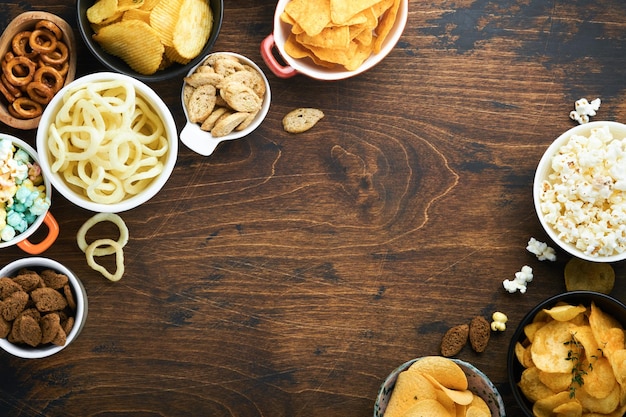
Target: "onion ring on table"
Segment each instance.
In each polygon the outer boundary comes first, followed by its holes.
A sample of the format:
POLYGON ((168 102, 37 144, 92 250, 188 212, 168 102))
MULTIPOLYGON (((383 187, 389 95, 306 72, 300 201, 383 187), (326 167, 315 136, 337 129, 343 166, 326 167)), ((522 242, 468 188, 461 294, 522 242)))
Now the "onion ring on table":
POLYGON ((58 92, 62 88, 64 84, 65 80, 61 73, 51 66, 46 65, 42 65, 37 68, 35 72, 33 77, 33 81, 42 83, 46 85, 52 89, 54 93, 58 92))
MULTIPOLYGON (((86 221, 79 229, 77 233, 77 243, 82 252, 86 252, 89 245, 86 241, 86 236, 89 230, 97 223, 108 221, 116 225, 119 230, 119 236, 116 242, 122 248, 127 244, 129 236, 129 231, 123 219, 118 214, 112 213, 98 213, 86 221)), ((115 248, 109 245, 107 248, 98 248, 93 250, 93 256, 103 256, 112 254, 116 252, 115 248)))
POLYGON ((29 97, 34 101, 40 104, 44 105, 49 103, 54 95, 55 91, 49 86, 42 82, 38 81, 31 81, 26 87, 26 91, 29 97))
POLYGON ((63 36, 62 30, 53 22, 52 21, 43 19, 43 20, 38 21, 35 26, 35 29, 46 29, 54 34, 57 40, 61 40, 63 36))
POLYGON ((15 117, 23 119, 32 119, 37 117, 41 115, 43 111, 42 105, 34 101, 28 97, 18 97, 8 108, 10 113, 15 117))
POLYGON ((35 72, 36 64, 28 58, 24 56, 16 56, 9 61, 8 61, 3 71, 8 81, 15 86, 24 86, 31 82, 35 72), (27 71, 21 75, 20 74, 22 69, 27 71))
POLYGON ((29 41, 32 31, 23 31, 16 34, 12 39, 11 45, 13 53, 17 56, 24 56, 28 58, 34 58, 37 54, 37 52, 31 49, 29 41))
POLYGON ((44 62, 51 65, 61 65, 68 61, 69 57, 69 50, 66 44, 60 41, 56 45, 55 49, 49 52, 40 54, 40 59, 44 62))
POLYGON ((122 247, 114 240, 110 239, 98 239, 90 244, 85 251, 88 265, 94 270, 99 272, 104 276, 111 281, 119 281, 122 277, 124 273, 124 256, 122 247), (106 246, 113 248, 115 255, 116 267, 116 271, 112 274, 104 267, 96 262, 94 258, 94 252, 102 246, 106 246))
POLYGON ((46 29, 39 28, 32 31, 29 37, 29 42, 30 48, 40 54, 44 54, 52 52, 56 50, 57 46, 57 39, 54 33, 46 29))

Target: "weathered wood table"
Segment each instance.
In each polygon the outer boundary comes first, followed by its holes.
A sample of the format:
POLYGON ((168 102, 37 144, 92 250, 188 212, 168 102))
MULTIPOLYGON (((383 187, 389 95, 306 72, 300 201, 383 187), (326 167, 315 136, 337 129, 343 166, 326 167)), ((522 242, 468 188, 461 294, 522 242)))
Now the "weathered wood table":
MULTIPOLYGON (((438 354, 442 334, 450 327, 499 310, 509 315, 508 330, 493 335, 486 351, 477 355, 468 346, 457 356, 477 366, 494 381, 504 398, 509 416, 520 416, 507 381, 506 352, 516 324, 537 302, 565 290, 562 271, 570 256, 557 250, 557 262, 541 262, 524 248, 531 236, 552 245, 538 223, 532 203, 532 180, 539 158, 553 139, 576 123, 568 118, 576 100, 602 98, 596 120, 626 121, 626 9, 621 1, 468 0, 429 2, 410 1, 408 25, 397 47, 379 66, 353 79, 325 83, 300 76, 281 80, 267 70, 274 100, 262 127, 244 139, 221 144, 210 157, 199 156, 182 145, 176 167, 165 188, 145 205, 121 214, 131 232, 125 251, 126 275, 114 284, 89 268, 75 241, 78 228, 92 215, 54 194, 51 211, 62 227, 59 238, 43 255, 61 262, 80 275, 89 296, 88 321, 78 339, 63 352, 43 360, 22 360, 0 352, 0 414, 10 416, 370 416, 381 381, 399 364, 414 357, 438 354), (284 133, 280 119, 291 109, 304 106, 321 108, 327 116, 312 130, 300 136, 284 133), (501 283, 528 264, 535 274, 526 294, 507 294, 501 283)), ((271 32, 275 1, 226 0, 223 26, 214 50, 234 51, 250 57, 266 70, 259 51, 260 42, 271 32)), ((24 10, 46 10, 60 15, 76 27, 75 3, 42 0, 0 3, 0 28, 24 10)), ((169 105, 181 130, 184 122, 180 99, 181 78, 151 85, 169 105)), ((81 50, 77 75, 103 70, 76 34, 81 50)), ((626 302, 623 264, 615 264, 618 279, 613 295, 626 302)), ((1 265, 28 255, 13 247, 0 251, 1 265)), ((18 131, 1 125, 0 130, 34 143, 35 131, 18 131)))

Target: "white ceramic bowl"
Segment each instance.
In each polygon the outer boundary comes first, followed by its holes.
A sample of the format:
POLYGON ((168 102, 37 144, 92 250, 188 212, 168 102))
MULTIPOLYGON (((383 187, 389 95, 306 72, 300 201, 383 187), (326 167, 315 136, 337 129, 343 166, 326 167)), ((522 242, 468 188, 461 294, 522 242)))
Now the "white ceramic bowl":
POLYGON ((61 346, 51 344, 39 347, 32 347, 25 345, 20 345, 14 344, 5 339, 0 339, 0 348, 13 355, 18 357, 31 359, 48 357, 59 352, 67 347, 74 341, 81 331, 86 321, 88 308, 87 294, 81 282, 75 274, 65 266, 54 260, 48 258, 38 257, 29 257, 12 262, 0 270, 0 277, 15 277, 21 268, 27 268, 38 272, 45 269, 51 269, 68 277, 76 303, 75 322, 73 328, 67 336, 65 345, 61 346))
POLYGON ((108 72, 92 73, 77 79, 61 90, 53 99, 43 113, 36 137, 36 142, 43 173, 49 180, 54 188, 67 199, 78 206, 94 212, 123 212, 134 208, 144 203, 157 194, 168 180, 174 168, 178 153, 178 138, 176 125, 170 110, 158 95, 148 86, 135 78, 121 74, 108 72), (110 204, 94 202, 83 193, 71 188, 59 172, 52 172, 51 166, 55 162, 48 146, 48 137, 49 127, 54 121, 57 114, 63 103, 63 96, 70 90, 92 82, 110 81, 112 80, 123 80, 131 83, 137 95, 142 97, 149 103, 164 126, 169 148, 163 162, 163 170, 144 190, 119 202, 110 204))
MULTIPOLYGON (((540 222, 542 226, 550 238, 561 248, 573 256, 593 262, 616 262, 626 259, 626 251, 605 256, 589 254, 582 250, 576 247, 575 243, 568 242, 561 238, 553 226, 547 221, 541 207, 541 193, 543 181, 547 179, 549 174, 553 172, 552 163, 552 159, 562 146, 569 142, 572 135, 578 135, 588 137, 593 129, 608 127, 614 138, 620 140, 626 138, 626 125, 620 123, 608 121, 595 121, 584 124, 578 125, 568 130, 558 137, 547 149, 538 164, 534 179, 533 190, 533 197, 535 209, 540 222)), ((626 198, 626 191, 623 196, 626 198)))
POLYGON ((208 55, 189 71, 188 76, 194 73, 198 67, 205 63, 208 58, 215 54, 235 56, 242 63, 248 65, 256 70, 262 76, 265 86, 265 94, 263 98, 262 106, 255 118, 247 127, 241 130, 235 130, 225 136, 217 137, 213 137, 211 133, 200 128, 199 124, 190 122, 184 98, 184 93, 185 83, 183 83, 183 88, 181 94, 181 101, 185 116, 187 121, 180 134, 180 138, 183 143, 192 150, 204 156, 211 155, 220 142, 230 140, 238 139, 247 136, 257 128, 264 120, 269 110, 271 101, 271 93, 269 83, 265 75, 258 65, 248 58, 239 54, 230 52, 219 52, 208 55))
POLYGON ((357 70, 349 71, 339 65, 334 68, 327 68, 317 65, 310 58, 294 59, 285 52, 285 43, 291 31, 291 25, 281 21, 280 17, 290 0, 278 0, 274 16, 274 25, 273 32, 262 41, 261 48, 262 57, 272 72, 280 78, 289 78, 299 73, 315 79, 328 81, 346 79, 362 73, 377 65, 388 55, 395 46, 402 35, 408 19, 408 0, 402 0, 393 26, 383 43, 380 51, 368 57, 357 70), (273 53, 275 47, 286 64, 279 62, 273 53))
MULTIPOLYGON (((16 245, 26 252, 32 254, 40 254, 49 248, 57 239, 59 232, 59 225, 48 209, 46 213, 39 215, 36 219, 24 232, 16 234, 15 238, 5 241, 0 241, 0 248, 16 245), (44 222, 48 229, 46 236, 38 242, 34 243, 30 242, 27 238, 41 227, 44 222)), ((5 139, 10 140, 16 148, 21 149, 27 153, 34 162, 39 163, 38 155, 34 149, 27 143, 16 137, 2 133, 0 133, 0 140, 5 139)), ((51 201, 51 196, 52 188, 47 176, 43 175, 46 197, 51 201)))
MULTIPOLYGON (((468 381, 468 389, 483 399, 489 407, 491 412, 492 417, 505 417, 506 413, 504 404, 501 396, 496 387, 484 373, 471 364, 459 359, 451 358, 464 372, 468 381)), ((423 358, 415 358, 404 363, 395 369, 385 380, 380 387, 375 403, 373 417, 384 417, 385 412, 399 374, 407 369, 414 363, 423 358)))

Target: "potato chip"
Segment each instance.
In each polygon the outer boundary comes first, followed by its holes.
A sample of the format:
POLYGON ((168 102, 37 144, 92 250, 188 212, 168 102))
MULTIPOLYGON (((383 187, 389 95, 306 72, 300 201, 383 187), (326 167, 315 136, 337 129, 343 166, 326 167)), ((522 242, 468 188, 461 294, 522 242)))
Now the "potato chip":
POLYGON ((590 395, 587 391, 587 385, 586 383, 576 389, 575 394, 575 398, 581 403, 582 407, 590 412, 608 414, 616 410, 620 405, 620 387, 617 383, 608 396, 601 398, 596 398, 590 395))
POLYGON ((540 381, 554 392, 558 392, 568 390, 571 383, 572 377, 571 372, 562 373, 546 372, 538 370, 538 377, 540 381))
POLYGON ((554 394, 548 397, 540 399, 535 402, 533 406, 533 414, 538 417, 551 417, 555 416, 554 409, 563 404, 570 402, 569 392, 559 392, 561 393, 554 394))
POLYGON ((576 306, 570 305, 559 305, 561 306, 556 306, 549 309, 543 309, 549 316, 555 320, 564 322, 572 320, 578 315, 583 313, 587 310, 585 306, 580 305, 576 306))
POLYGON ((575 326, 568 322, 551 321, 536 331, 534 340, 531 346, 532 359, 537 368, 546 372, 554 372, 561 373, 568 372, 572 369, 572 365, 569 359, 568 359, 572 349, 570 345, 573 339, 573 333, 575 326))
POLYGON ((151 23, 150 22, 150 12, 146 10, 138 9, 132 9, 125 11, 122 17, 122 20, 139 20, 143 21, 147 24, 151 23))
POLYGON ((583 412, 583 408, 579 402, 574 400, 575 401, 570 401, 557 406, 552 411, 560 417, 581 417, 583 412))
POLYGON ((435 387, 419 372, 410 372, 405 371, 398 374, 397 380, 389 400, 386 410, 385 415, 389 417, 401 416, 408 409, 418 401, 424 399, 437 399, 435 387))
POLYGON ((143 4, 143 0, 117 0, 117 10, 120 11, 125 11, 135 9, 139 9, 143 4))
POLYGON ((180 56, 190 60, 199 55, 209 38, 211 32, 213 21, 212 11, 206 0, 183 0, 179 13, 178 18, 173 31, 172 44, 180 56))
MULTIPOLYGON (((469 408, 475 408, 481 412, 482 412, 481 415, 490 416, 491 416, 491 412, 489 407, 485 400, 479 396, 474 394, 474 397, 472 401, 469 405, 469 408)), ((477 416, 480 414, 476 414, 477 416)))
POLYGON ((564 274, 565 283, 567 291, 586 290, 600 292, 608 295, 613 289, 615 281, 615 273, 613 267, 607 263, 590 262, 579 258, 574 257, 565 265, 564 274))
POLYGON ((532 343, 537 330, 544 326, 547 322, 541 322, 537 321, 539 322, 534 322, 527 324, 524 328, 524 333, 528 340, 532 343))
POLYGON ((515 353, 518 360, 526 369, 535 365, 532 362, 531 350, 530 345, 526 347, 519 342, 517 342, 515 346, 515 353))
POLYGON ((101 28, 99 32, 93 36, 106 52, 121 58, 134 70, 142 74, 152 74, 157 71, 161 62, 164 48, 160 41, 158 36, 151 26, 142 21, 136 20, 127 20, 118 22, 101 28))
POLYGON ((554 394, 554 393, 551 389, 541 382, 539 378, 539 369, 535 367, 527 368, 522 372, 520 381, 517 383, 520 389, 526 398, 532 402, 535 402, 541 399, 546 398, 554 394))
POLYGON ((412 372, 416 371, 430 375, 445 387, 458 390, 466 390, 468 387, 467 377, 461 368, 453 361, 447 358, 436 356, 428 356, 422 358, 411 365, 408 371, 412 372))
POLYGON ((588 361, 584 361, 582 367, 587 370, 584 379, 584 384, 586 392, 592 397, 601 399, 607 397, 614 390, 617 383, 613 371, 613 369, 607 358, 603 357, 598 357, 588 361))
POLYGON ((164 46, 173 46, 173 39, 174 31, 179 15, 179 11, 184 0, 168 0, 166 1, 161 1, 155 5, 150 14, 150 24, 155 30, 164 46))
POLYGON ((162 0, 143 0, 143 2, 140 7, 140 9, 148 11, 150 11, 162 0))
POLYGON ((417 402, 402 415, 405 417, 450 417, 448 410, 440 403, 436 400, 432 399, 425 399, 417 402))
POLYGON ((92 6, 87 9, 86 14, 88 21, 93 24, 99 25, 115 16, 118 12, 117 7, 117 0, 97 0, 92 6))

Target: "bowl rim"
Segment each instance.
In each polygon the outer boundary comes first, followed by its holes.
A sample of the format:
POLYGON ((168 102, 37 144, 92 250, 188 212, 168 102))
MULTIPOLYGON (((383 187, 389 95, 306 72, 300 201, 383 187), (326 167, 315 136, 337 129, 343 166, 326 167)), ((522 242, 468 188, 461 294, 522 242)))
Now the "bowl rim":
POLYGON ((626 312, 626 305, 616 298, 600 292, 582 290, 570 291, 554 295, 539 302, 525 314, 518 324, 510 340, 507 353, 507 378, 515 401, 526 417, 533 417, 531 402, 525 398, 517 385, 519 376, 524 369, 517 359, 515 352, 515 344, 524 336, 524 326, 533 320, 536 314, 543 309, 554 306, 558 302, 566 302, 589 303, 599 300, 603 303, 603 310, 610 314, 615 315, 616 310, 626 312), (604 310, 606 305, 612 306, 608 310, 604 310))
POLYGON ((594 121, 572 127, 561 134, 549 145, 542 155, 537 165, 533 181, 533 201, 536 215, 542 227, 552 241, 562 249, 572 255, 585 260, 593 262, 616 262, 626 259, 626 251, 622 253, 608 256, 591 256, 586 254, 572 244, 564 241, 559 238, 553 227, 546 222, 544 217, 541 213, 541 201, 540 196, 542 185, 542 181, 551 170, 551 160, 556 153, 573 135, 577 135, 585 133, 588 135, 592 129, 608 126, 612 133, 616 129, 626 132, 626 124, 613 121, 594 121))
POLYGON ((120 212, 132 209, 146 202, 157 194, 165 184, 173 172, 178 155, 178 132, 172 113, 157 93, 149 86, 140 80, 125 74, 104 71, 93 73, 78 78, 63 88, 52 100, 43 113, 40 126, 36 134, 36 145, 39 152, 39 158, 42 171, 56 190, 67 199, 79 207, 95 212, 120 212), (130 82, 138 93, 146 97, 163 122, 169 142, 169 150, 164 162, 163 170, 143 192, 115 204, 106 204, 93 202, 75 192, 61 179, 59 174, 51 172, 46 140, 48 132, 47 127, 51 122, 58 107, 62 102, 64 94, 69 90, 89 82, 98 81, 122 79, 130 82))
MULTIPOLYGON (((74 80, 76 72, 77 54, 78 51, 73 29, 70 24, 58 15, 44 11, 26 11, 14 17, 4 30, 0 36, 0 41, 13 35, 12 30, 17 31, 21 27, 28 27, 32 22, 40 20, 49 20, 56 24, 61 30, 70 52, 68 72, 65 79, 64 86, 74 80)), ((32 119, 19 119, 14 117, 10 114, 4 100, 0 104, 0 121, 14 128, 22 130, 34 130, 39 124, 42 115, 32 119)), ((0 52, 0 56, 4 56, 8 49, 1 48, 0 52)), ((7 46, 11 45, 9 40, 7 46)))
POLYGON ((298 73, 320 80, 333 81, 349 78, 364 73, 378 64, 393 50, 401 37, 408 21, 408 12, 409 0, 400 0, 400 4, 397 16, 392 28, 383 43, 381 49, 378 53, 372 53, 362 64, 357 70, 349 71, 339 66, 336 68, 325 68, 315 64, 308 58, 304 58, 296 59, 287 54, 284 47, 290 25, 281 21, 280 16, 283 12, 287 4, 291 0, 278 0, 275 11, 273 21, 273 41, 282 59, 298 73))
MULTIPOLYGON (((384 417, 384 412, 380 415, 380 399, 387 389, 390 394, 393 390, 399 373, 409 368, 414 363, 428 356, 422 356, 411 359, 398 366, 391 372, 388 375, 381 384, 377 392, 374 408, 374 412, 373 417, 384 417)), ((500 393, 495 385, 488 376, 474 365, 461 359, 455 358, 446 358, 454 362, 461 367, 464 373, 473 372, 483 380, 487 382, 489 386, 493 391, 496 401, 494 405, 500 412, 500 417, 506 417, 506 412, 505 405, 500 393)), ((485 392, 477 392, 471 391, 483 399, 489 405, 489 401, 484 398, 485 392)))
POLYGON ((228 51, 215 51, 204 55, 201 60, 188 71, 186 77, 192 74, 212 56, 222 54, 231 56, 236 58, 255 69, 261 76, 265 85, 265 94, 263 98, 262 106, 252 122, 246 128, 239 131, 234 131, 229 134, 222 137, 213 137, 210 132, 202 130, 199 125, 190 121, 184 99, 186 82, 183 78, 180 98, 182 108, 185 119, 185 125, 181 131, 179 136, 182 142, 192 150, 204 156, 210 155, 221 141, 234 140, 247 136, 259 127, 265 119, 269 111, 271 104, 271 89, 269 81, 267 77, 260 67, 251 59, 239 53, 228 51))
POLYGON ((14 356, 27 359, 33 359, 44 358, 55 354, 66 348, 75 340, 82 330, 86 322, 88 309, 88 301, 86 291, 81 281, 75 273, 59 262, 51 258, 39 257, 28 257, 16 260, 6 265, 0 269, 0 276, 13 276, 20 268, 52 269, 67 276, 71 285, 74 294, 77 307, 75 317, 75 322, 73 328, 67 336, 66 342, 64 346, 52 345, 41 347, 19 346, 12 343, 5 338, 0 338, 0 348, 14 356))
MULTIPOLYGON (((12 239, 8 241, 0 241, 0 248, 8 247, 16 244, 28 238, 36 231, 37 231, 44 221, 46 214, 49 210, 49 208, 46 212, 39 215, 35 221, 23 232, 18 234, 12 239)), ((4 139, 11 140, 15 146, 27 152, 32 159, 41 166, 36 150, 33 147, 23 140, 10 134, 0 132, 0 140, 4 139)), ((46 196, 50 202, 50 206, 52 203, 52 188, 51 183, 47 175, 42 174, 45 188, 46 188, 46 196)))
POLYGON ((77 28, 85 45, 91 54, 103 65, 110 71, 117 72, 130 76, 144 82, 159 82, 169 80, 184 75, 190 66, 195 66, 207 52, 211 50, 215 44, 220 33, 223 21, 224 0, 209 0, 209 4, 219 4, 219 10, 212 10, 213 16, 213 25, 210 36, 200 54, 186 65, 174 63, 168 68, 149 75, 140 74, 129 67, 124 61, 117 57, 106 53, 102 49, 92 37, 93 33, 85 14, 88 7, 94 1, 90 0, 77 0, 76 4, 77 16, 77 28))

